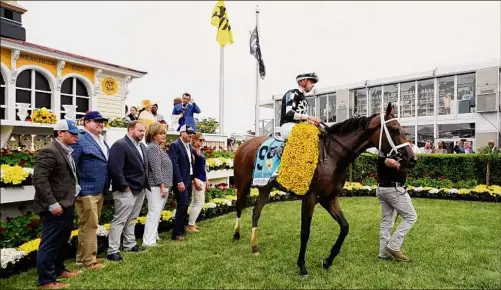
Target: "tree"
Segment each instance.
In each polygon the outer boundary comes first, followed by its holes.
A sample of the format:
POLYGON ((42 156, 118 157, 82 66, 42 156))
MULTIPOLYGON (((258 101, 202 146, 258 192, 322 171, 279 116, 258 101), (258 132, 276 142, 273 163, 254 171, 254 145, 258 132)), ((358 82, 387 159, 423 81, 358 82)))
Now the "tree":
POLYGON ((501 155, 501 151, 497 148, 493 150, 493 149, 488 146, 487 146, 479 148, 477 153, 479 153, 481 158, 486 162, 486 185, 490 187, 491 163, 494 161, 495 157, 501 155))
POLYGON ((205 118, 198 121, 196 126, 198 131, 202 133, 205 133, 214 134, 219 125, 218 121, 217 121, 213 118, 205 118))

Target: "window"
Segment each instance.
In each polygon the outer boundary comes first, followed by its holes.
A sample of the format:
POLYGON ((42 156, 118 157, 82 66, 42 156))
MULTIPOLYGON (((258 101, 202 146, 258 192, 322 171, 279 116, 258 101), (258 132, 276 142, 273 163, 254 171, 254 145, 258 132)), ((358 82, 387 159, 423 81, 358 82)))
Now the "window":
POLYGON ((3 75, 0 74, 0 119, 5 119, 6 113, 6 93, 7 91, 4 78, 3 79, 3 75))
POLYGON ((367 116, 367 97, 366 88, 356 90, 352 91, 353 93, 353 109, 354 107, 353 117, 367 116))
POLYGON ((82 118, 89 109, 90 98, 86 88, 83 82, 79 79, 75 77, 72 77, 65 79, 61 86, 61 114, 60 118, 63 119, 66 113, 62 105, 76 105, 76 119, 82 118))
POLYGON ((467 138, 474 138, 475 136, 475 123, 461 123, 459 124, 438 124, 438 138, 452 138, 456 139, 467 138))
POLYGON ((369 88, 369 94, 371 101, 371 115, 374 114, 380 114, 381 112, 381 105, 382 87, 381 86, 377 87, 369 88))
POLYGON ((457 78, 457 88, 458 112, 459 114, 470 113, 475 113, 475 72, 470 74, 458 75, 457 78))
POLYGON ((417 130, 417 145, 419 148, 424 147, 426 141, 430 141, 432 144, 434 140, 434 125, 418 125, 417 130))
MULTIPOLYGON (((16 103, 26 103, 31 104, 31 109, 27 111, 30 117, 32 109, 45 107, 51 111, 52 99, 52 94, 50 86, 48 81, 46 77, 41 73, 33 69, 25 70, 18 75, 16 82, 16 103)), ((20 120, 18 116, 16 115, 16 120, 20 120)))
POLYGON ((385 109, 389 102, 390 102, 393 104, 397 103, 398 99, 398 88, 397 84, 394 84, 390 85, 385 85, 384 88, 383 104, 385 109))
POLYGON ((326 123, 331 122, 336 122, 336 94, 334 93, 327 93, 329 94, 324 94, 319 96, 319 100, 320 116, 319 116, 322 122, 326 123))
POLYGON ((276 100, 275 103, 275 126, 278 127, 280 126, 281 118, 281 108, 282 100, 276 100))
POLYGON ((451 114, 451 105, 454 99, 454 76, 450 76, 446 77, 438 78, 438 87, 439 91, 438 104, 438 115, 446 115, 451 114))
POLYGON ((418 116, 434 116, 434 79, 429 79, 427 80, 418 81, 418 116))
POLYGON ((406 83, 402 83, 401 86, 401 102, 400 107, 401 117, 414 117, 415 115, 415 82, 408 82, 406 83))
POLYGON ((316 112, 315 99, 314 97, 306 97, 308 105, 308 110, 307 114, 311 116, 316 116, 316 112))
POLYGON ((409 126, 402 126, 402 127, 406 133, 407 138, 413 142, 415 142, 415 126, 413 125, 409 126))

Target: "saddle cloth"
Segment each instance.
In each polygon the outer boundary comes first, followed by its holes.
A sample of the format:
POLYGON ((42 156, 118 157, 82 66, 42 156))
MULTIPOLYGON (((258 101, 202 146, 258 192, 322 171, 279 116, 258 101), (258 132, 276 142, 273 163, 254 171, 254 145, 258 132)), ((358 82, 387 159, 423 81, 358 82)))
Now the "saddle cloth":
POLYGON ((273 174, 277 171, 280 166, 280 160, 281 152, 283 148, 283 141, 278 140, 270 136, 258 149, 256 155, 256 159, 253 174, 252 186, 259 187, 266 186, 269 182, 273 174))

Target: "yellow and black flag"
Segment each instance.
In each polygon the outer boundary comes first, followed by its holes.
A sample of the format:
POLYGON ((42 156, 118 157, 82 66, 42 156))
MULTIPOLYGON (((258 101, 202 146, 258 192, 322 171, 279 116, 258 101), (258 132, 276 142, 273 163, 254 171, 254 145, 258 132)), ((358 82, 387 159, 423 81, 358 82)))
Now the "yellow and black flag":
POLYGON ((227 44, 233 44, 233 37, 229 20, 228 15, 226 9, 224 5, 224 1, 220 0, 216 4, 212 12, 211 24, 217 28, 218 28, 217 35, 216 39, 219 44, 224 47, 227 44))

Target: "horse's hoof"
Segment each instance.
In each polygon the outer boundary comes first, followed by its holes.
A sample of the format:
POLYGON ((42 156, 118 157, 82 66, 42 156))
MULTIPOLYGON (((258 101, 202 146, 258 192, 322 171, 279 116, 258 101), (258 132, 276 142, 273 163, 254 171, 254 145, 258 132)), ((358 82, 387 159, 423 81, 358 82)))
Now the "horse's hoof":
POLYGON ((326 270, 328 270, 331 266, 332 265, 328 263, 327 259, 323 259, 322 262, 322 267, 326 270))
POLYGON ((300 265, 299 268, 300 272, 300 276, 304 278, 307 277, 308 277, 309 274, 307 269, 306 266, 302 265, 300 265))
POLYGON ((256 252, 251 254, 254 256, 260 256, 260 252, 256 252))
POLYGON ((239 240, 240 238, 240 232, 235 232, 233 237, 234 237, 235 240, 239 240))
POLYGON ((251 247, 252 253, 252 254, 256 256, 259 255, 259 247, 257 246, 253 246, 251 247))

